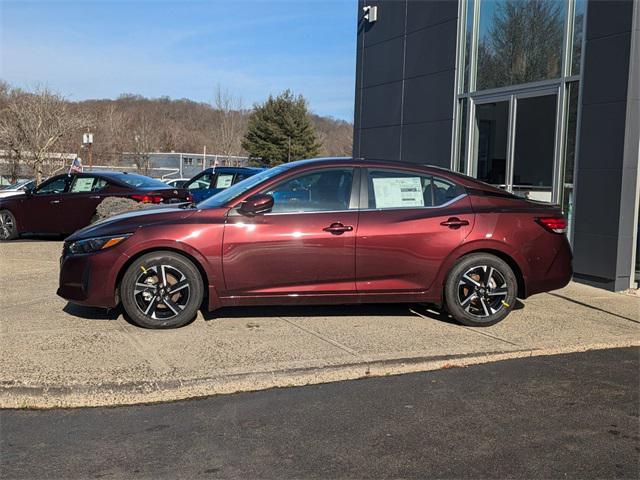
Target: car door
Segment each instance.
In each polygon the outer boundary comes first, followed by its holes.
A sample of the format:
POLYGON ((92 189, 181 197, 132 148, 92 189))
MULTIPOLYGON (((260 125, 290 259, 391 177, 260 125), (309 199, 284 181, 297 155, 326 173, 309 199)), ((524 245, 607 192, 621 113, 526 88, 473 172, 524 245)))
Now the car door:
POLYGON ((452 182, 425 173, 403 170, 369 168, 363 174, 361 203, 365 208, 361 208, 356 241, 356 280, 358 293, 389 292, 419 292, 427 290, 431 285, 443 261, 455 247, 463 241, 472 229, 474 218, 469 200, 464 189, 452 182))
POLYGON ((250 296, 349 293, 355 293, 355 235, 358 219, 357 203, 358 199, 353 179, 358 169, 335 167, 315 170, 290 177, 263 191, 274 198, 274 206, 270 213, 256 215, 252 217, 243 216, 235 210, 230 211, 225 227, 223 245, 223 269, 227 295, 246 295, 250 296))
POLYGON ((79 174, 74 176, 70 183, 68 191, 62 195, 61 202, 64 214, 63 224, 65 233, 71 233, 89 224, 98 206, 104 198, 104 193, 108 183, 104 178, 89 174, 79 174))
POLYGON ((34 233, 63 233, 61 201, 62 194, 67 190, 70 178, 67 174, 53 177, 40 184, 33 192, 33 193, 24 199, 24 218, 17 221, 22 221, 25 226, 22 230, 34 233))

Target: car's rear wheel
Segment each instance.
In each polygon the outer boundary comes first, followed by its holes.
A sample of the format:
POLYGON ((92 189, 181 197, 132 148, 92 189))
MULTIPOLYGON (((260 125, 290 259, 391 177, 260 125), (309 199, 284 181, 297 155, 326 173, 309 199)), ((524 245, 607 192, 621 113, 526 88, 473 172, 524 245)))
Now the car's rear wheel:
POLYGON ((463 257, 454 265, 449 274, 445 286, 445 299, 447 309, 454 319, 467 326, 489 326, 498 323, 508 315, 515 304, 517 292, 517 279, 509 265, 503 260, 493 255, 484 253, 478 253, 463 257))
POLYGON ((203 299, 204 289, 201 275, 193 263, 182 255, 167 251, 157 251, 142 256, 134 261, 125 272, 120 287, 120 295, 124 309, 132 321, 141 327, 158 329, 175 328, 183 326, 194 320, 203 299))
POLYGON ((10 211, 6 210, 0 210, 0 240, 11 240, 17 238, 18 234, 17 224, 14 215, 10 211))

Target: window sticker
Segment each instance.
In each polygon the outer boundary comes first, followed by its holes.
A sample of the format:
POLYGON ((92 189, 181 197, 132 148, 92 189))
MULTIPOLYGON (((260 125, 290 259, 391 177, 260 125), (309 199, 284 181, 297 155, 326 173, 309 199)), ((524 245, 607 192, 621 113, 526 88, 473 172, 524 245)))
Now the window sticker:
POLYGON ((373 178, 373 183, 376 206, 378 208, 424 207, 424 197, 422 191, 421 177, 398 177, 396 178, 373 178))
POLYGON ((219 174, 216 181, 216 187, 214 188, 227 188, 231 186, 233 178, 233 174, 219 174))
POLYGON ((71 192, 75 193, 90 192, 92 189, 94 178, 92 177, 78 177, 73 184, 71 192))

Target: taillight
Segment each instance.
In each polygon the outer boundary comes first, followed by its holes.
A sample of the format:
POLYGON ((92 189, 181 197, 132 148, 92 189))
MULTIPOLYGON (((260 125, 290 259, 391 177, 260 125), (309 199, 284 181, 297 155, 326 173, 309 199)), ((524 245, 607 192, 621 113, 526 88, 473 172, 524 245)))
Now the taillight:
POLYGON ((547 230, 553 233, 560 234, 565 234, 567 226, 567 220, 563 217, 541 217, 536 219, 537 222, 547 230))
POLYGON ((193 198, 191 194, 188 194, 186 198, 186 201, 189 202, 193 202, 193 198))
POLYGON ((163 199, 163 197, 158 195, 143 195, 135 194, 130 196, 130 198, 136 201, 143 203, 151 203, 155 204, 162 203, 163 199))

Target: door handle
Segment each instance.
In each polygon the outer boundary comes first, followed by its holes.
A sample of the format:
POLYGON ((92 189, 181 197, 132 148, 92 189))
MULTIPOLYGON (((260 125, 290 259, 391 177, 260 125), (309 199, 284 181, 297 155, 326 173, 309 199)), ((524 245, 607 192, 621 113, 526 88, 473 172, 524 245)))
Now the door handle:
POLYGON ((461 227, 462 226, 466 226, 470 223, 466 220, 462 220, 456 217, 452 217, 445 221, 441 222, 441 225, 444 226, 448 227, 452 229, 457 229, 461 227))
POLYGON ((54 200, 50 201, 50 204, 59 204, 60 202, 60 200, 54 200))
POLYGON ((344 233, 345 232, 352 231, 354 227, 350 226, 346 226, 341 223, 337 222, 336 222, 327 227, 323 228, 323 231, 329 232, 334 235, 340 235, 344 233))
POLYGON ((88 198, 92 199, 98 199, 102 198, 98 195, 93 195, 88 198))

